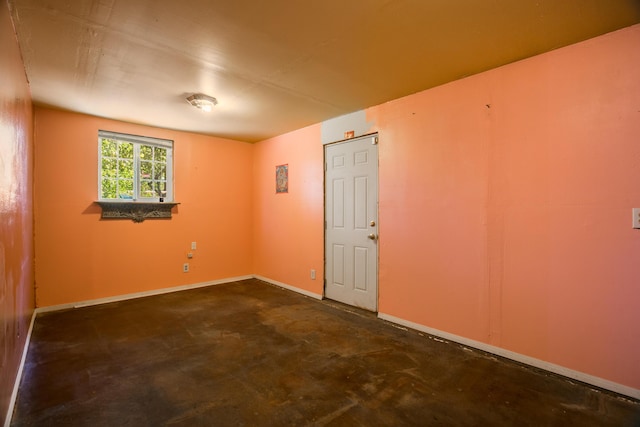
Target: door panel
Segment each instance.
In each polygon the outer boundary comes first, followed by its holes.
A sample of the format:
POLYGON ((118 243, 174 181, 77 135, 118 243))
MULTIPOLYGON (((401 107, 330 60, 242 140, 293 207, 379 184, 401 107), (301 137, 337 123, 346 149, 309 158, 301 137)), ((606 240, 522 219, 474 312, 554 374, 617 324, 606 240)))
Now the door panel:
POLYGON ((344 278, 344 265, 345 261, 344 250, 344 245, 334 244, 333 247, 333 266, 332 270, 333 284, 337 286, 344 286, 345 283, 344 278))
POLYGON ((344 228, 344 179, 336 179, 333 183, 333 225, 336 229, 340 228, 344 228))
POLYGON ((354 196, 355 200, 354 209, 354 227, 357 229, 367 229, 368 217, 367 207, 368 177, 361 177, 363 176, 354 178, 354 196))
POLYGON ((361 247, 354 247, 354 271, 355 275, 354 282, 354 286, 355 290, 367 292, 367 271, 368 249, 361 247))
POLYGON ((371 136, 325 146, 325 217, 326 221, 325 240, 326 284, 325 297, 373 311, 377 311, 377 259, 378 255, 377 244, 378 221, 377 216, 377 198, 378 152, 375 137, 371 136))

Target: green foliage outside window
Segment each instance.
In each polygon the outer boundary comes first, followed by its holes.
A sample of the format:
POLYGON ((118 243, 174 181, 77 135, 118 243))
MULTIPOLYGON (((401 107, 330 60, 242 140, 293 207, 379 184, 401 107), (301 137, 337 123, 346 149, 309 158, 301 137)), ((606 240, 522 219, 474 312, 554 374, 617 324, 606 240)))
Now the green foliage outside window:
POLYGON ((102 199, 122 199, 155 198, 166 197, 167 189, 167 148, 139 144, 136 151, 135 143, 106 138, 101 138, 101 189, 100 194, 102 199), (139 187, 138 194, 135 194, 136 168, 138 172, 139 187), (135 156, 135 152, 139 152, 137 160, 135 156))

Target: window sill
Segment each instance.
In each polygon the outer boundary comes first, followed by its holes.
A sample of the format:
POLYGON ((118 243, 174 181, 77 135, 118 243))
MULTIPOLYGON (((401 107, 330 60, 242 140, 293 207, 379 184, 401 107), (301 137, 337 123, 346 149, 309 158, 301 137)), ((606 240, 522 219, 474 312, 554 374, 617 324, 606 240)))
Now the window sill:
POLYGON ((104 201, 95 201, 102 209, 101 219, 130 219, 134 222, 138 223, 150 218, 172 218, 172 208, 180 203, 174 202, 153 202, 121 201, 117 200, 111 201, 102 200, 104 201))

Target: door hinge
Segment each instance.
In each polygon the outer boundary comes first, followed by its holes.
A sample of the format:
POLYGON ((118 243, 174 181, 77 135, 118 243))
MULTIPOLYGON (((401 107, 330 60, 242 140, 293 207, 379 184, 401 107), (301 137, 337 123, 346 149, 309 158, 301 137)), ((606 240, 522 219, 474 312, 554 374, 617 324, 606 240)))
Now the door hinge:
POLYGON ((324 228, 326 231, 327 227, 327 221, 324 221, 324 228))
POLYGON ((379 141, 378 137, 376 136, 372 138, 372 145, 377 145, 379 141))

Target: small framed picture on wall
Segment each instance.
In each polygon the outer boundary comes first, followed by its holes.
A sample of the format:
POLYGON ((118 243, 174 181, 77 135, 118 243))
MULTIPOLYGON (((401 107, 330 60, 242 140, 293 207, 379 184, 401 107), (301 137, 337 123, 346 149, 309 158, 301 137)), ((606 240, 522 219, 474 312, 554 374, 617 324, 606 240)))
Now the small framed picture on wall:
POLYGON ((283 193, 288 193, 288 164, 283 164, 285 165, 280 165, 276 166, 276 194, 283 193))

